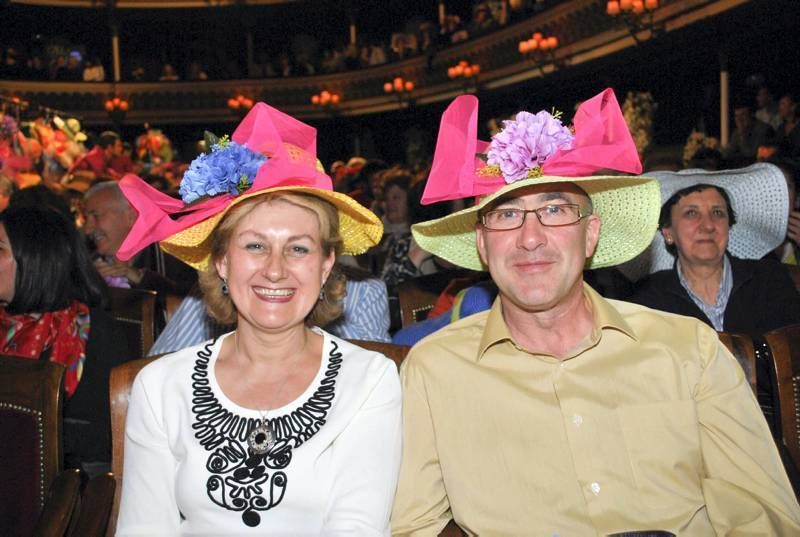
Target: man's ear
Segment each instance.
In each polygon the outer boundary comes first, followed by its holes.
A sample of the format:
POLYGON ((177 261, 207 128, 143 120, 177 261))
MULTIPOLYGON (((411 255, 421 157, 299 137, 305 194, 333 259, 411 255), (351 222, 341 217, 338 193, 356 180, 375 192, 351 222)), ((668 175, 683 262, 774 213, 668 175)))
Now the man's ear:
POLYGON ((484 234, 486 233, 485 227, 484 229, 478 222, 475 227, 476 239, 476 244, 479 254, 481 260, 485 266, 488 266, 488 256, 486 250, 485 238, 484 234))
POLYGON ((586 249, 585 254, 587 259, 594 255, 597 244, 599 240, 599 236, 602 224, 600 216, 595 214, 593 214, 587 217, 586 240, 586 249))
POLYGON ((127 207, 124 213, 125 218, 127 221, 128 229, 130 230, 134 226, 135 222, 138 217, 138 212, 131 205, 126 203, 127 207))

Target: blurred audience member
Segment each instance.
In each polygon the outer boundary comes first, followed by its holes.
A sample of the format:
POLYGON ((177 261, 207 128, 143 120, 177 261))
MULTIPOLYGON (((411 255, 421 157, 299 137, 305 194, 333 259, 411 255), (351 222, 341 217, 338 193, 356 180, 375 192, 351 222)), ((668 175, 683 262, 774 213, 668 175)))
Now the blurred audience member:
POLYGON ((187 79, 191 81, 203 81, 208 80, 208 75, 199 62, 194 61, 189 64, 187 71, 187 79))
POLYGON ((100 136, 94 147, 85 154, 76 160, 74 164, 68 169, 67 174, 68 175, 78 172, 90 174, 91 177, 102 177, 119 178, 121 174, 111 167, 112 158, 122 156, 123 144, 118 134, 112 131, 104 131, 100 136))
POLYGON ((26 78, 32 80, 48 80, 48 75, 47 68, 41 54, 35 53, 26 61, 27 73, 26 78))
POLYGON ((180 79, 173 65, 169 63, 165 63, 162 67, 161 73, 158 79, 160 81, 176 81, 180 80, 180 79))
POLYGON ((145 81, 147 77, 146 71, 143 65, 139 64, 133 66, 131 70, 130 76, 132 81, 138 82, 145 81))
POLYGON ((105 81, 105 70, 97 57, 93 57, 85 61, 83 72, 83 80, 87 82, 101 82, 105 81))
POLYGON ((390 299, 396 296, 397 285, 409 279, 433 273, 443 269, 454 268, 450 264, 434 256, 420 247, 413 238, 410 231, 410 226, 419 222, 435 219, 450 214, 454 205, 446 201, 423 206, 419 202, 426 183, 421 182, 408 186, 412 177, 406 174, 398 174, 386 178, 383 195, 387 196, 386 213, 383 217, 385 228, 383 248, 386 256, 381 273, 389 291, 390 299), (399 195, 399 190, 404 190, 407 204, 403 205, 399 195), (390 191, 394 191, 392 206, 390 210, 388 199, 390 191))
POLYGON ((444 28, 444 33, 449 42, 453 44, 467 40, 469 38, 469 34, 466 29, 465 29, 460 17, 456 15, 449 15, 445 17, 444 28))
POLYGON ((756 160, 758 147, 769 143, 773 137, 773 132, 770 126, 756 119, 750 106, 746 104, 739 104, 734 109, 734 119, 736 127, 731 136, 729 144, 722 152, 726 160, 734 164, 749 164, 756 160))
POLYGON ((82 55, 77 51, 71 51, 66 58, 66 64, 63 69, 58 72, 58 79, 66 81, 83 81, 82 55))
POLYGON ((398 237, 406 234, 410 231, 409 214, 409 192, 411 177, 404 170, 384 175, 382 191, 382 219, 384 226, 384 235, 390 243, 398 237))
POLYGON ((761 86, 756 93, 756 99, 757 109, 755 114, 755 118, 770 126, 773 130, 777 131, 780 127, 782 123, 782 119, 778 111, 777 104, 772 93, 769 88, 765 86, 761 86))
POLYGON ((6 46, 0 67, 0 78, 7 79, 20 79, 24 70, 18 49, 13 46, 6 46))
POLYGON ((800 179, 800 166, 797 161, 786 159, 772 159, 769 162, 777 166, 782 172, 787 184, 789 200, 789 212, 786 239, 774 252, 775 257, 785 264, 797 265, 800 264, 800 251, 797 249, 800 244, 800 207, 798 207, 797 190, 797 184, 800 179))
POLYGON ((779 99, 778 110, 782 120, 782 125, 778 132, 776 143, 779 155, 786 158, 800 159, 800 129, 797 128, 798 124, 798 102, 796 96, 791 93, 787 93, 779 99))
MULTIPOLYGON (((84 200, 85 225, 84 231, 95 247, 95 266, 110 286, 155 290, 158 294, 157 303, 161 311, 165 311, 167 295, 185 296, 191 289, 197 280, 197 273, 187 265, 160 250, 157 244, 150 245, 129 261, 120 261, 115 255, 136 220, 137 214, 124 196, 118 184, 113 181, 104 181, 96 184, 85 193, 84 200)), ((158 321, 163 324, 164 320, 159 317, 158 321)))
POLYGON ((387 63, 387 56, 386 51, 384 46, 380 44, 373 44, 370 48, 369 65, 373 66, 376 65, 381 65, 387 63))
POLYGON ((115 177, 121 177, 126 174, 134 171, 132 156, 133 147, 129 142, 122 142, 122 149, 119 154, 113 154, 109 166, 115 173, 115 177))
POLYGON ((471 37, 473 37, 487 33, 497 28, 497 21, 493 18, 490 7, 487 3, 481 2, 474 7, 473 14, 473 18, 468 28, 468 32, 471 37))

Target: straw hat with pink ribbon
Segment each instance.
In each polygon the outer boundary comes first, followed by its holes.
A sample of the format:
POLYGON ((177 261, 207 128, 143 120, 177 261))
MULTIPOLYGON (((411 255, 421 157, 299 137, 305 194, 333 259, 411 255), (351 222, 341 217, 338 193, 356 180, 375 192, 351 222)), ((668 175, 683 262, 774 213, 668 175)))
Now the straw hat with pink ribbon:
POLYGON ((116 255, 126 261, 151 243, 158 242, 163 250, 199 270, 206 270, 210 261, 212 231, 232 207, 243 201, 266 193, 286 191, 314 195, 333 204, 337 209, 344 254, 360 254, 379 242, 383 232, 381 221, 370 211, 346 195, 333 191, 331 180, 316 157, 316 129, 263 103, 257 103, 239 125, 229 140, 225 136, 213 144, 211 153, 202 155, 193 161, 184 175, 180 189, 182 200, 177 200, 155 189, 133 174, 126 175, 119 183, 123 193, 139 215, 116 255))
POLYGON ((477 139, 478 99, 470 94, 456 98, 442 116, 432 168, 422 199, 422 204, 472 197, 476 198, 476 205, 442 218, 412 225, 414 239, 423 249, 459 266, 474 270, 486 270, 477 252, 475 232, 479 211, 493 201, 530 185, 567 182, 579 185, 591 198, 594 212, 602 218, 600 237, 593 257, 587 261, 587 269, 612 266, 633 258, 649 245, 656 231, 660 204, 659 186, 655 180, 639 176, 643 166, 612 89, 608 89, 582 103, 577 110, 572 130, 563 125, 558 117, 544 111, 535 114, 521 112, 487 143, 477 139), (615 169, 623 175, 611 175, 615 169))

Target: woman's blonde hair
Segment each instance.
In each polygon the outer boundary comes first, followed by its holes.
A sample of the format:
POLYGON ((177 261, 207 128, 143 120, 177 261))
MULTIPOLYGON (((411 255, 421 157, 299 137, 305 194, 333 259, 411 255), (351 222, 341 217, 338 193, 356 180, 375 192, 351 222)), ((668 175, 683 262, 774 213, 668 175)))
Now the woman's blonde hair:
MULTIPOLYGON (((199 272, 199 283, 207 310, 210 316, 218 322, 225 325, 234 325, 237 320, 237 310, 229 295, 223 291, 223 283, 215 264, 225 256, 234 231, 238 224, 261 203, 284 202, 309 210, 315 214, 319 223, 321 247, 324 257, 333 252, 337 260, 343 243, 339 233, 339 222, 337 209, 327 201, 309 194, 286 192, 276 192, 253 197, 238 204, 231 209, 213 231, 211 237, 211 262, 207 270, 199 272)), ((340 316, 343 311, 343 299, 346 293, 346 281, 334 264, 334 268, 322 288, 320 299, 306 318, 306 325, 325 326, 340 316)))

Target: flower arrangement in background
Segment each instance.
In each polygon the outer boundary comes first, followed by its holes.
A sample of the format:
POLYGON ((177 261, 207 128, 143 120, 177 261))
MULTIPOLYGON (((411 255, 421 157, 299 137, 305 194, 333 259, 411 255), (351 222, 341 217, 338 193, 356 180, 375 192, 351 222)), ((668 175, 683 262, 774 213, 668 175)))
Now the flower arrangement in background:
POLYGON ((188 170, 184 173, 179 192, 184 203, 188 204, 206 196, 213 196, 226 193, 235 196, 241 194, 251 186, 258 170, 267 159, 265 155, 257 153, 242 145, 230 140, 227 135, 219 138, 210 133, 206 132, 206 145, 212 149, 209 153, 204 153, 192 161, 188 170))
POLYGON ((151 165, 156 166, 166 162, 171 162, 174 155, 170 139, 159 129, 147 128, 146 132, 135 139, 135 147, 136 157, 141 161, 151 165))
POLYGON ((716 151, 720 151, 720 144, 718 139, 707 135, 703 132, 692 130, 683 149, 682 161, 685 166, 689 166, 693 159, 701 152, 716 151))
POLYGON ((652 140, 653 119, 658 106, 650 92, 637 92, 629 91, 622 106, 623 116, 630 131, 638 152, 640 156, 643 156, 650 145, 652 140))
POLYGON ((570 129, 561 123, 561 112, 549 113, 543 110, 535 114, 523 111, 517 114, 514 119, 504 121, 502 130, 493 136, 486 156, 487 172, 500 172, 508 184, 522 179, 540 176, 542 163, 560 148, 571 149, 574 136, 570 129))

